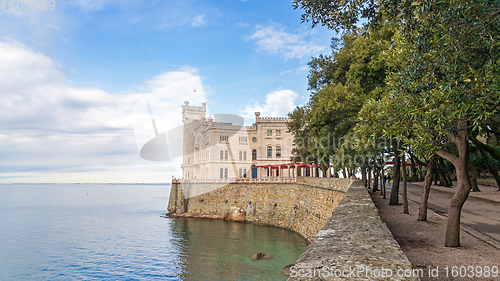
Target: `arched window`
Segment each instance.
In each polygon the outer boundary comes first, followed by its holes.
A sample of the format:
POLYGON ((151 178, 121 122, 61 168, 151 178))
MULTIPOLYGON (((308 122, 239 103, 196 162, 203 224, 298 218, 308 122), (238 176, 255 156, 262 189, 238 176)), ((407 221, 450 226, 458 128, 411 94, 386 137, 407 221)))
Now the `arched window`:
POLYGON ((257 160, 257 152, 254 148, 254 150, 252 150, 252 160, 257 160))
POLYGON ((273 147, 269 146, 267 148, 267 155, 268 157, 272 157, 272 148, 273 147))
POLYGON ((282 147, 278 146, 276 148, 276 155, 277 157, 281 157, 281 148, 282 147))

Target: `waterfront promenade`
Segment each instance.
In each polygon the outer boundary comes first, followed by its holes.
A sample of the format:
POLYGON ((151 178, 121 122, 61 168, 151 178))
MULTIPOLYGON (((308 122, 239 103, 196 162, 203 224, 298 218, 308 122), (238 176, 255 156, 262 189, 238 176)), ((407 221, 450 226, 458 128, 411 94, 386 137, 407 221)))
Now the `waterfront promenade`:
MULTIPOLYGON (((471 265, 475 269, 498 268, 498 261, 500 257, 500 252, 494 239, 472 228, 482 225, 491 225, 495 224, 488 217, 499 211, 494 202, 486 200, 476 202, 473 196, 466 201, 472 200, 464 207, 461 234, 461 247, 456 248, 444 246, 447 219, 446 213, 449 200, 447 196, 451 197, 452 193, 441 194, 435 186, 430 192, 429 203, 433 203, 428 211, 428 221, 423 222, 417 220, 420 197, 421 186, 412 183, 408 185, 408 193, 410 201, 409 207, 410 215, 403 214, 403 205, 388 205, 389 199, 383 199, 379 192, 375 193, 369 190, 372 198, 379 211, 382 220, 388 227, 415 269, 424 269, 425 274, 420 280, 492 280, 488 278, 475 276, 468 278, 456 278, 446 277, 446 267, 450 275, 452 268, 458 269, 462 267, 469 268, 471 265), (473 215, 478 216, 481 223, 470 223, 465 218, 473 215), (428 276, 429 269, 438 269, 439 278, 428 276), (490 210, 482 215, 482 211, 475 209, 477 205, 490 210), (432 209, 436 208, 437 212, 432 209)), ((484 188, 483 196, 488 194, 488 188, 484 188)), ((387 198, 389 198, 391 186, 389 183, 387 198)))
MULTIPOLYGON (((463 207, 461 222, 466 231, 470 232, 469 228, 486 236, 484 237, 477 237, 495 246, 500 249, 500 192, 494 187, 481 186, 480 189, 485 190, 482 192, 471 192, 463 207)), ((448 204, 456 189, 456 182, 453 188, 448 188, 437 186, 432 186, 429 197, 429 208, 440 215, 447 216, 448 204)), ((413 201, 419 203, 421 194, 422 186, 419 184, 408 184, 408 198, 413 201)), ((478 233, 471 233, 476 236, 478 233)))

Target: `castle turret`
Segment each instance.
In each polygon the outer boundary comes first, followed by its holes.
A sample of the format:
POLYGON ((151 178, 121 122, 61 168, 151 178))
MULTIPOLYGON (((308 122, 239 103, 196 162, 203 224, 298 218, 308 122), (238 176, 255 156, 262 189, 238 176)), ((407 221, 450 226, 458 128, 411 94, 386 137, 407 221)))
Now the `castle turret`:
POLYGON ((182 121, 184 125, 183 136, 183 162, 182 166, 183 174, 183 178, 191 178, 194 174, 193 161, 194 163, 194 127, 198 123, 204 121, 206 112, 206 103, 203 103, 202 106, 190 106, 189 101, 185 101, 182 107, 182 121))

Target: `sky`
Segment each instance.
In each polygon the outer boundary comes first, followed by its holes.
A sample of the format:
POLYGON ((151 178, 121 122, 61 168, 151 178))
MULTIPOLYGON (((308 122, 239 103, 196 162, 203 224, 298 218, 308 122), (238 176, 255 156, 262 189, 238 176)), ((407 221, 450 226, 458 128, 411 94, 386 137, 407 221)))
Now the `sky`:
POLYGON ((180 159, 169 161, 146 161, 139 156, 139 148, 155 134, 150 125, 142 122, 153 116, 161 133, 181 125, 181 105, 187 100, 192 106, 208 102, 208 114, 229 113, 244 117, 246 125, 251 125, 257 110, 264 116, 284 116, 296 106, 307 102, 310 94, 307 89, 308 63, 313 56, 330 53, 330 40, 335 34, 323 27, 312 28, 308 23, 301 24, 301 10, 293 10, 292 0, 175 1, 53 0, 49 4, 56 7, 51 11, 27 11, 27 6, 11 12, 7 3, 0 7, 0 183, 164 183, 181 176, 180 159), (146 100, 150 104, 152 115, 147 110, 146 100))

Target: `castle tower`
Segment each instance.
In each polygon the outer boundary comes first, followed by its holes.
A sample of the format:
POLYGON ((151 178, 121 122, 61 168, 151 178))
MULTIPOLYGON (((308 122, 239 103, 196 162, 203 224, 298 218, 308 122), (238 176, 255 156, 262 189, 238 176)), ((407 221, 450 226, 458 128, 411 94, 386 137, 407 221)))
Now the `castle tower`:
POLYGON ((183 162, 181 166, 183 178, 192 178, 194 174, 194 152, 195 154, 194 135, 195 127, 203 122, 205 118, 206 112, 206 103, 202 103, 202 106, 190 106, 189 101, 185 101, 182 107, 182 121, 184 125, 183 136, 183 162))

